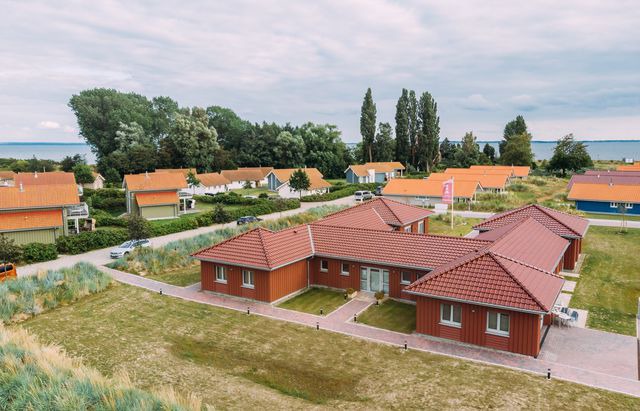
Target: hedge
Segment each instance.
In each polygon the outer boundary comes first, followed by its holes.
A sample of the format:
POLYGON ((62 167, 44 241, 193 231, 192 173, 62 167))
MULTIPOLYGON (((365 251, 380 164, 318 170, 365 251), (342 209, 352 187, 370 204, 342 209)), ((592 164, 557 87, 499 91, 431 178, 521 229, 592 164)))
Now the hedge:
POLYGON ((110 226, 127 227, 127 220, 122 218, 112 216, 112 215, 105 211, 91 208, 90 212, 90 216, 96 220, 96 226, 99 227, 110 226))
POLYGON ((57 249, 55 244, 29 243, 21 246, 22 252, 21 259, 26 263, 31 263, 47 261, 53 260, 58 257, 57 249))
POLYGON ((213 196, 205 195, 194 195, 193 198, 198 202, 213 204, 240 205, 254 205, 259 203, 262 199, 247 198, 240 195, 234 192, 229 192, 227 193, 219 193, 213 196))
POLYGON ((78 254, 94 250, 118 245, 128 240, 128 230, 123 228, 115 228, 107 230, 99 230, 91 232, 82 232, 76 235, 59 237, 56 241, 56 246, 59 254, 78 254))
POLYGON ((90 206, 96 209, 111 211, 118 211, 126 208, 126 199, 124 190, 116 189, 102 189, 98 190, 88 189, 83 189, 83 197, 90 206))
POLYGON ((307 202, 330 201, 340 198, 348 197, 358 191, 364 190, 373 192, 382 183, 359 183, 357 184, 337 185, 337 186, 330 188, 330 192, 326 194, 316 194, 302 197, 301 202, 307 202))

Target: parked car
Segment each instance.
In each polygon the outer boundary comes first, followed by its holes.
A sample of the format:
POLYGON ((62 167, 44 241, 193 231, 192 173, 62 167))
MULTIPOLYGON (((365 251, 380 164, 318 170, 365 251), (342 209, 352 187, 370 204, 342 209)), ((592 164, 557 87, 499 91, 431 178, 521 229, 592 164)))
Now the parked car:
POLYGON ((373 198, 373 194, 369 191, 357 191, 354 193, 354 197, 356 201, 362 201, 369 200, 373 198))
POLYGON ((382 194, 383 186, 377 186, 377 187, 375 191, 375 195, 378 196, 382 196, 382 194))
POLYGON ((151 241, 148 239, 143 239, 139 240, 130 240, 123 243, 119 246, 110 252, 110 257, 115 259, 120 258, 128 254, 137 248, 145 247, 151 247, 151 241))
POLYGON ((0 263, 0 282, 2 282, 8 279, 15 278, 17 278, 17 272, 15 264, 10 263, 6 263, 4 264, 0 263))
POLYGON ((255 216, 244 216, 237 219, 237 225, 241 225, 251 223, 262 221, 263 220, 255 216))

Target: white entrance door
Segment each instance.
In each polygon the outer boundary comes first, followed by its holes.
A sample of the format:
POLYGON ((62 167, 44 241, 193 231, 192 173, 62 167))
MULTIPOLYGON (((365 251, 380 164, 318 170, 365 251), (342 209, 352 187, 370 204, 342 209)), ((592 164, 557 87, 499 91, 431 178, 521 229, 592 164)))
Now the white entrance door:
POLYGON ((361 274, 360 278, 361 286, 361 290, 374 292, 381 291, 388 294, 389 290, 389 271, 377 268, 365 267, 361 267, 361 274))

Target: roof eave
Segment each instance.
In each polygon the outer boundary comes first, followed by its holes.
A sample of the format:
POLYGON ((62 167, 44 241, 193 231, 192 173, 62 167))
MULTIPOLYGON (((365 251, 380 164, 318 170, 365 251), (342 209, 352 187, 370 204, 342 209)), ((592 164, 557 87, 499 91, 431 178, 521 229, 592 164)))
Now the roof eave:
POLYGON ((531 310, 520 308, 513 307, 487 303, 479 302, 471 300, 462 299, 451 297, 442 296, 420 292, 403 289, 402 292, 413 295, 426 297, 443 300, 464 303, 475 305, 483 306, 500 309, 511 311, 521 312, 538 315, 542 314, 546 314, 550 312, 550 310, 531 310))

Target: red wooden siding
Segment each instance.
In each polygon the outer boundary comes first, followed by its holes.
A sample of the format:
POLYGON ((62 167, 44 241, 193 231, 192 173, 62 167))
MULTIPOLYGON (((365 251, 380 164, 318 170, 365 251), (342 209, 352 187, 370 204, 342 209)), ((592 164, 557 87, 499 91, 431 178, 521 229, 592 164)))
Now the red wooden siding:
POLYGON ((307 287, 307 260, 303 260, 277 269, 269 273, 269 301, 271 302, 279 299, 285 296, 307 287))
POLYGON ((582 239, 571 239, 570 244, 565 253, 564 264, 564 269, 572 270, 575 266, 581 252, 582 244, 582 239))
POLYGON ((267 302, 271 302, 304 288, 307 286, 307 278, 306 259, 280 268, 271 272, 259 270, 247 269, 254 272, 254 287, 253 289, 242 286, 242 272, 243 268, 235 266, 225 265, 202 261, 201 264, 201 285, 204 290, 267 302), (217 282, 215 278, 215 265, 220 265, 226 267, 227 283, 217 282))
POLYGON ((417 304, 417 312, 416 332, 443 338, 452 339, 467 343, 533 356, 537 356, 539 352, 540 338, 540 316, 532 314, 503 310, 463 303, 453 303, 461 305, 461 328, 440 324, 440 304, 445 301, 421 296, 416 298, 417 304), (495 311, 509 314, 510 320, 510 333, 508 337, 486 333, 487 311, 495 311))

